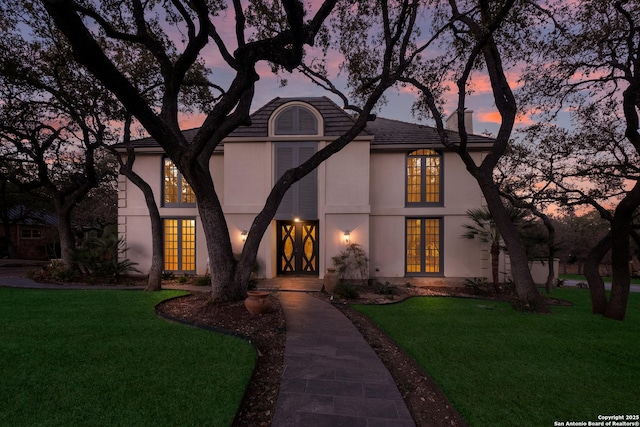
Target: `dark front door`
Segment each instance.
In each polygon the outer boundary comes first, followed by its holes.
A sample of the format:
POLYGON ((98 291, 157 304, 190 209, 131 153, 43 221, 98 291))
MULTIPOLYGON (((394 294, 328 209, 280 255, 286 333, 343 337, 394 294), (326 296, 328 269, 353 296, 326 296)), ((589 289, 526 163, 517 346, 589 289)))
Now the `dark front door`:
POLYGON ((318 253, 319 249, 318 238, 318 221, 277 221, 277 254, 278 260, 277 271, 277 275, 318 275, 318 253))

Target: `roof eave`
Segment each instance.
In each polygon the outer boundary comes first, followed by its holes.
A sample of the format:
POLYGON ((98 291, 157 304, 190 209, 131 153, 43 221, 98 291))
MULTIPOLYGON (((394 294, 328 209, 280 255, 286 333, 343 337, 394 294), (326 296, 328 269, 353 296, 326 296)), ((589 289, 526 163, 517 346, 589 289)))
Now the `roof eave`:
MULTIPOLYGON (((423 142, 421 143, 374 144, 371 145, 371 151, 398 151, 415 150, 421 148, 427 148, 445 151, 453 151, 452 149, 441 144, 427 144, 423 142)), ((475 143, 467 145, 467 151, 488 151, 494 145, 491 143, 475 143)))

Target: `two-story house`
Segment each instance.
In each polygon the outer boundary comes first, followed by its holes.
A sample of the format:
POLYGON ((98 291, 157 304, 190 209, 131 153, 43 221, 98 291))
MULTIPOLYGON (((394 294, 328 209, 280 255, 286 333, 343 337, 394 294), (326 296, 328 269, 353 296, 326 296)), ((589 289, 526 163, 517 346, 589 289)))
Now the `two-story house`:
MULTIPOLYGON (((353 142, 291 188, 283 200, 270 228, 265 234, 258 252, 259 276, 268 278, 283 275, 310 275, 322 277, 336 255, 349 243, 360 244, 370 257, 370 276, 384 278, 427 278, 421 281, 459 281, 464 278, 489 276, 489 259, 480 242, 462 238, 462 224, 468 223, 467 209, 482 207, 483 199, 478 186, 456 154, 443 147, 433 127, 377 117, 353 142)), ((254 216, 261 210, 273 184, 285 170, 301 163, 343 133, 353 122, 352 117, 326 97, 293 99, 275 98, 251 115, 252 125, 236 129, 212 155, 210 166, 216 190, 223 207, 234 247, 239 253, 254 216)), ((164 223, 165 271, 203 275, 209 267, 205 241, 193 193, 171 161, 152 138, 135 141, 136 156, 135 170, 153 187, 164 223)), ((149 270, 151 255, 150 224, 142 193, 122 176, 119 183, 119 231, 126 239, 128 258, 138 263, 141 271, 149 270)), ((470 134, 469 150, 479 161, 493 140, 470 134)), ((196 130, 184 131, 187 138, 196 130)), ((454 141, 458 134, 451 132, 454 141)))

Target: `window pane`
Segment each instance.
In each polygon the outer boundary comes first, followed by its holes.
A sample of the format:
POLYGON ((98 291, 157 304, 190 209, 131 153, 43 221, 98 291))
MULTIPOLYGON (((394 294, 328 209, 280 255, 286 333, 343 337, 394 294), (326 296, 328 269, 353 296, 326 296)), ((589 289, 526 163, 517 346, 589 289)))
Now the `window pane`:
POLYGON ((165 204, 173 204, 178 203, 178 170, 170 159, 164 159, 164 169, 163 173, 164 177, 164 200, 163 200, 165 204))
POLYGON ((418 157, 409 157, 407 161, 407 202, 412 203, 419 203, 421 198, 421 165, 422 159, 418 157))
POLYGON ((279 114, 276 120, 275 127, 275 134, 290 134, 294 132, 294 117, 295 109, 291 108, 287 108, 279 114))
POLYGON ((440 219, 425 219, 424 222, 425 257, 425 264, 424 273, 436 273, 440 272, 440 219))
POLYGON ((171 271, 178 271, 178 220, 172 219, 164 219, 164 270, 171 271))
POLYGON ((185 271, 195 271, 195 220, 185 220, 181 220, 182 226, 182 232, 181 234, 182 240, 181 249, 182 247, 181 262, 181 266, 180 270, 185 271))
POLYGON ((195 202, 195 195, 192 189, 186 180, 182 176, 181 185, 182 185, 181 189, 182 195, 181 199, 181 203, 188 204, 194 204, 195 202))
POLYGON ((406 219, 406 271, 409 273, 417 273, 421 272, 421 251, 422 253, 421 244, 421 219, 406 219))
POLYGON ((315 116, 311 112, 304 108, 298 107, 298 132, 305 134, 317 134, 317 122, 315 116))
POLYGON ((424 158, 425 164, 425 201, 428 203, 438 203, 440 200, 440 158, 431 156, 424 158))
POLYGON ((316 258, 314 249, 315 245, 316 237, 316 229, 315 225, 304 225, 302 229, 303 250, 302 265, 302 271, 314 272, 317 270, 316 263, 316 258))
POLYGON ((282 226, 282 239, 284 240, 283 251, 283 255, 281 261, 281 272, 291 272, 295 271, 294 264, 294 255, 295 229, 294 225, 286 224, 282 226))

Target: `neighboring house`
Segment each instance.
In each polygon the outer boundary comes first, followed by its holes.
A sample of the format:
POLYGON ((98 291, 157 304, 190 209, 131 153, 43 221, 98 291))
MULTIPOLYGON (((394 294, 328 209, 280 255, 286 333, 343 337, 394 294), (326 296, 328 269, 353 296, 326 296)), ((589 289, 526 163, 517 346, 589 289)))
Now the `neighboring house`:
POLYGON ((57 235, 57 220, 56 216, 43 212, 29 210, 26 206, 19 205, 11 208, 7 211, 7 220, 6 224, 0 219, 0 257, 5 258, 10 257, 9 243, 11 243, 15 252, 14 257, 20 259, 40 260, 49 259, 55 256, 55 247, 57 235), (7 231, 8 230, 9 237, 7 240, 7 231))
MULTIPOLYGON (((483 198, 476 182, 457 155, 442 147, 435 128, 378 117, 343 150, 333 156, 289 190, 262 241, 258 254, 259 276, 306 275, 322 277, 336 255, 349 243, 360 244, 370 257, 370 276, 385 278, 426 278, 422 282, 458 282, 467 277, 490 277, 488 253, 480 242, 462 238, 462 224, 468 222, 467 210, 482 206, 483 198)), ((263 205, 275 181, 286 170, 301 163, 349 128, 353 118, 326 97, 292 99, 275 98, 251 115, 252 125, 235 130, 213 154, 210 163, 214 183, 224 210, 235 251, 241 252, 244 234, 263 205)), ((189 186, 155 141, 148 138, 133 142, 137 153, 134 169, 153 187, 164 223, 165 270, 183 274, 205 274, 208 267, 206 246, 195 198, 189 186)), ((141 272, 149 269, 151 258, 151 228, 143 196, 138 188, 121 175, 119 183, 119 231, 126 239, 128 258, 138 263, 141 272)), ((469 135, 469 150, 478 163, 493 141, 488 137, 469 135)), ((183 132, 188 139, 197 130, 188 130, 183 132)), ((457 134, 449 130, 451 141, 457 140, 457 134)), ((469 112, 467 129, 472 130, 469 112)))

